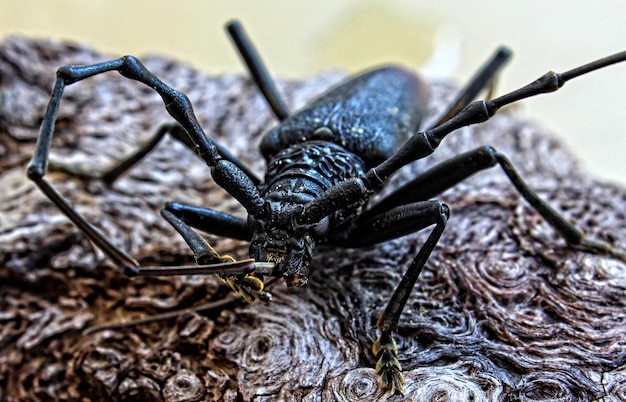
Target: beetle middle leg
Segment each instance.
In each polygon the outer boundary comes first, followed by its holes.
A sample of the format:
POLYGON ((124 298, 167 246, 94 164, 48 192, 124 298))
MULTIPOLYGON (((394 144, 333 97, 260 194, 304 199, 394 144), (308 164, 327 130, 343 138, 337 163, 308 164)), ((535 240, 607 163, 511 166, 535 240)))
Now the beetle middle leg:
MULTIPOLYGON (((181 125, 177 123, 165 123, 159 127, 152 137, 141 146, 132 154, 126 157, 103 172, 95 172, 79 169, 74 166, 55 161, 50 161, 49 169, 52 171, 59 171, 81 179, 94 179, 101 180, 106 184, 110 186, 121 176, 138 163, 157 146, 162 139, 168 134, 171 138, 181 143, 193 151, 195 151, 194 145, 181 125)), ((215 141, 209 138, 222 158, 233 163, 243 172, 257 185, 261 181, 238 159, 225 148, 215 141)))
POLYGON ((531 189, 507 157, 490 146, 484 146, 456 156, 435 166, 395 191, 365 213, 369 215, 378 213, 406 203, 428 199, 439 194, 477 172, 496 166, 500 166, 516 189, 547 222, 572 246, 594 254, 607 255, 626 262, 626 253, 613 247, 609 244, 601 241, 586 238, 584 232, 574 224, 570 222, 531 189))

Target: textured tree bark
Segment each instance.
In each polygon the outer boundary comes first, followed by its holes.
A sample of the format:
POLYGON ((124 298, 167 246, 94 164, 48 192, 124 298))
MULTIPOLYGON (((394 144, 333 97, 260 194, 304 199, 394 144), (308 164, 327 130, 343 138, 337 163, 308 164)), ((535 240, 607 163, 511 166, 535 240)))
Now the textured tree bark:
MULTIPOLYGON (((171 401, 376 400, 389 398, 378 390, 370 347, 376 337, 375 320, 427 233, 419 233, 362 250, 322 249, 313 262, 309 286, 296 289, 278 283, 271 288, 275 300, 270 305, 234 302, 218 309, 181 313, 173 318, 83 334, 86 329, 223 300, 230 293, 215 277, 128 278, 104 259, 25 177, 24 170, 32 151, 57 67, 68 63, 87 64, 112 58, 83 46, 15 38, 0 44, 0 400, 167 400, 171 401)), ((442 239, 416 285, 400 323, 398 342, 406 379, 406 396, 418 401, 535 401, 626 400, 626 265, 615 260, 572 250, 518 195, 498 167, 469 179, 440 197, 451 205, 452 216, 442 239)), ((208 168, 184 146, 165 138, 153 153, 110 188, 97 181, 82 181, 51 172, 47 177, 78 209, 144 265, 190 263, 193 259, 185 244, 157 213, 166 200, 175 200, 244 215, 241 207, 211 181, 208 168)), ((488 143, 509 156, 534 189, 592 235, 626 249, 626 190, 591 178, 553 138, 505 111, 486 124, 452 134, 434 155, 406 168, 390 183, 392 188, 438 161, 488 143)), ((98 172, 131 152, 169 118, 158 96, 146 88, 112 73, 68 87, 59 115, 52 159, 98 172)), ((259 94, 245 77, 226 75, 212 78, 167 58, 150 57, 142 60, 161 79, 190 96, 204 129, 262 176, 263 164, 256 147, 263 132, 275 122, 259 94)), ((344 76, 328 72, 303 82, 278 82, 293 110, 344 76)), ((455 92, 444 84, 431 84, 430 115, 433 119, 455 92)), ((218 251, 246 258, 246 243, 208 236, 218 251)))

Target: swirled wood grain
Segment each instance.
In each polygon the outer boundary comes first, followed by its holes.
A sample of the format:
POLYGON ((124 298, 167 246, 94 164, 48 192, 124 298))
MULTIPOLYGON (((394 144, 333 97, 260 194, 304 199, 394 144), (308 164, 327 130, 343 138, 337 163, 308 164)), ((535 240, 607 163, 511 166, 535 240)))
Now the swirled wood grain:
MULTIPOLYGON (((362 250, 322 249, 313 262, 309 286, 292 290, 279 283, 271 288, 275 299, 270 305, 234 303, 216 310, 182 313, 173 318, 83 335, 84 329, 194 306, 228 297, 228 291, 216 277, 192 277, 131 280, 112 267, 25 178, 24 169, 30 156, 57 67, 69 63, 87 64, 111 58, 83 46, 14 38, 7 39, 0 47, 0 400, 91 400, 130 399, 184 401, 217 400, 233 401, 310 400, 370 401, 388 398, 378 389, 370 347, 376 335, 374 321, 427 234, 419 233, 362 250)), ((442 194, 453 210, 449 226, 416 285, 400 322, 398 342, 406 379, 406 397, 419 401, 533 401, 626 400, 626 267, 617 261, 570 250, 518 195, 501 172, 493 168, 442 194)), ((212 182, 207 168, 187 149, 167 139, 149 157, 109 189, 100 182, 81 182, 51 172, 50 179, 83 213, 144 264, 190 263, 192 257, 182 241, 157 213, 167 199, 207 206, 242 216, 242 208, 212 182)), ((485 143, 507 154, 540 194, 594 236, 626 248, 626 190, 590 178, 554 139, 506 111, 488 123, 450 136, 434 155, 403 170, 392 182, 394 186, 434 163, 485 143)), ((157 95, 112 73, 69 87, 60 110, 52 158, 99 171, 133 150, 168 118, 157 95)), ((256 148, 263 131, 275 123, 262 98, 245 78, 227 75, 212 78, 166 58, 148 57, 143 60, 160 78, 189 95, 205 129, 260 174, 264 167, 256 148)), ((278 82, 290 105, 300 106, 344 75, 329 72, 303 82, 278 82)), ((432 83, 431 117, 455 94, 452 87, 432 83)), ((232 239, 210 238, 217 250, 244 258, 248 245, 232 239)))

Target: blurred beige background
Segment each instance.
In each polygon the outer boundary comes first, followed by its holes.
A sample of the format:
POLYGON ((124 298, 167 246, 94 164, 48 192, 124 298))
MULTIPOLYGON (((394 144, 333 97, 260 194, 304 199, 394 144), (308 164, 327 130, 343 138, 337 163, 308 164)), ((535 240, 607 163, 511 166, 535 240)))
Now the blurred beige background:
MULTIPOLYGON (((155 53, 173 56, 210 73, 243 71, 238 59, 223 31, 223 25, 228 19, 237 18, 242 21, 274 75, 299 79, 329 68, 339 68, 354 71, 383 62, 399 62, 420 69, 429 77, 451 79, 461 83, 468 79, 476 67, 501 43, 514 49, 515 56, 499 82, 499 94, 527 83, 550 69, 561 71, 626 48, 626 3, 622 0, 606 0, 599 2, 580 0, 497 2, 482 0, 462 2, 449 0, 429 1, 422 0, 350 1, 317 0, 309 2, 289 0, 244 1, 192 0, 177 2, 162 0, 0 0, 0 37, 15 33, 90 43, 98 49, 116 56, 126 54, 142 55, 155 53)), ((558 93, 525 101, 519 110, 557 134, 597 177, 626 184, 626 114, 626 62, 573 81, 558 93)))

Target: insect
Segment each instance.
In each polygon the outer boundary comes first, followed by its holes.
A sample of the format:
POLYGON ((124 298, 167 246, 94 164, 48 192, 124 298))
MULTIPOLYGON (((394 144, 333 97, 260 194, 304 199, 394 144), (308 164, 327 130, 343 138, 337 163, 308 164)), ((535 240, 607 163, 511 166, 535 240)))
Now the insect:
POLYGON ((289 287, 305 285, 317 244, 354 248, 369 246, 431 227, 429 236, 410 264, 377 323, 380 334, 372 349, 381 386, 393 393, 402 393, 404 380, 393 335, 410 293, 447 224, 450 212, 446 203, 432 198, 471 175, 495 166, 502 168, 516 189, 534 208, 572 247, 626 261, 626 253, 606 243, 586 238, 583 232, 545 202, 527 185, 506 156, 489 146, 482 146, 454 157, 424 172, 379 201, 370 202, 394 173, 409 163, 433 153, 447 135, 461 127, 486 121, 503 106, 543 93, 556 91, 567 81, 598 69, 626 60, 625 51, 561 73, 549 72, 528 85, 493 99, 474 101, 480 91, 489 87, 510 56, 509 49, 501 48, 483 66, 447 110, 432 127, 420 130, 427 98, 425 87, 413 72, 397 66, 377 68, 352 77, 328 91, 296 113, 290 113, 257 53, 239 23, 234 20, 227 28, 253 79, 280 123, 264 135, 259 149, 268 163, 264 181, 257 178, 245 165, 205 134, 195 116, 189 99, 157 78, 132 56, 90 65, 70 65, 59 68, 49 104, 44 115, 34 154, 27 168, 27 175, 54 204, 113 262, 131 276, 217 274, 248 302, 271 300, 271 294, 263 288, 265 279, 273 277, 284 279, 289 287), (148 145, 100 176, 106 183, 111 183, 148 153, 157 140, 167 134, 195 151, 211 169, 212 178, 247 210, 247 221, 219 211, 175 202, 167 202, 160 213, 180 234, 190 247, 198 264, 194 266, 162 267, 144 267, 91 224, 44 178, 59 105, 66 86, 108 71, 114 71, 149 86, 162 97, 166 109, 176 122, 162 126, 148 145), (217 235, 248 241, 250 259, 237 261, 214 250, 196 229, 217 235))

